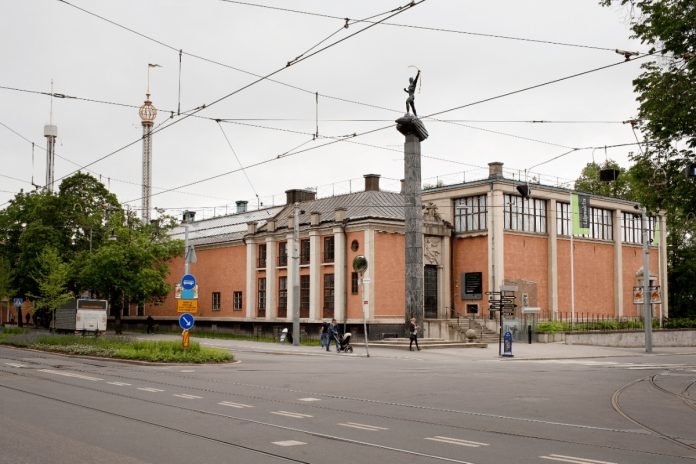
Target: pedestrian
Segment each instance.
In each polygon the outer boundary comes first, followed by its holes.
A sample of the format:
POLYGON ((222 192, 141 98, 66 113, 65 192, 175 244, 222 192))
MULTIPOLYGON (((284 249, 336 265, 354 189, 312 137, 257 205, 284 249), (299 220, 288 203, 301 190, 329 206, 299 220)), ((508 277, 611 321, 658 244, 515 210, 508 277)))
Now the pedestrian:
POLYGON ((149 334, 154 332, 154 320, 151 315, 148 315, 147 319, 146 320, 146 333, 149 334))
POLYGON ((413 344, 415 341, 416 348, 419 352, 421 350, 418 344, 418 327, 416 324, 416 318, 412 317, 410 320, 408 329, 410 342, 409 346, 409 350, 413 352, 413 344))
POLYGON ((329 324, 328 331, 328 337, 326 349, 327 352, 330 351, 331 341, 335 341, 336 345, 337 352, 340 352, 340 345, 338 337, 339 336, 338 329, 336 322, 336 319, 332 319, 331 323, 329 324))
POLYGON ((25 316, 25 320, 27 325, 30 325, 31 317, 31 315, 28 311, 25 316))
POLYGON ((320 331, 320 348, 328 347, 329 343, 329 328, 330 324, 328 322, 324 321, 322 324, 320 331))

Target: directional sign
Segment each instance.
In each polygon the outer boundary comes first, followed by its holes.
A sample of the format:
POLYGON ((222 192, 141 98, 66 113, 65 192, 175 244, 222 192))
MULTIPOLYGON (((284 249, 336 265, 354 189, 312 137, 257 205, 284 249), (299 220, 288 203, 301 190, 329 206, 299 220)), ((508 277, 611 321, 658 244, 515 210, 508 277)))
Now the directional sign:
POLYGON ((181 285, 184 290, 192 290, 196 285, 196 280, 194 276, 190 274, 187 274, 183 276, 181 281, 181 285))
POLYGON ((182 313, 197 313, 198 305, 198 300, 187 300, 181 299, 177 301, 177 312, 182 313))
POLYGON ((182 329, 187 330, 191 329, 194 325, 195 324, 195 320, 194 316, 188 313, 185 313, 180 315, 179 320, 179 324, 182 329))
POLYGON ((15 307, 20 307, 23 305, 24 299, 22 298, 14 298, 13 301, 15 307))

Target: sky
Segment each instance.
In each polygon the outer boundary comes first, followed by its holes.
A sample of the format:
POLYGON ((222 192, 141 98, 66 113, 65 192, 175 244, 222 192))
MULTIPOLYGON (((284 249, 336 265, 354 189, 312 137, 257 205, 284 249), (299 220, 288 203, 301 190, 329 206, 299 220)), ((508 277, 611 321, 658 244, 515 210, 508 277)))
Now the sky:
POLYGON ((403 137, 393 125, 404 112, 408 79, 421 71, 414 104, 430 135, 421 145, 423 185, 450 184, 486 177, 489 162, 503 162, 508 176, 570 188, 586 163, 612 160, 627 168, 638 145, 617 146, 643 140, 625 121, 635 117, 638 109, 631 81, 639 75, 643 57, 626 61, 615 49, 645 53, 648 48, 630 37, 628 9, 601 7, 595 0, 422 0, 411 6, 407 0, 249 0, 245 2, 227 0, 2 0, 0 19, 0 196, 0 209, 18 193, 46 184, 45 123, 57 125, 55 182, 82 169, 100 179, 122 202, 138 212, 141 207, 142 163, 142 128, 138 114, 148 88, 158 113, 152 137, 152 205, 178 217, 184 209, 197 211, 196 220, 233 212, 237 200, 249 201, 249 209, 284 204, 286 189, 313 188, 319 197, 364 190, 363 174, 381 174, 381 189, 396 191, 403 176, 403 137))

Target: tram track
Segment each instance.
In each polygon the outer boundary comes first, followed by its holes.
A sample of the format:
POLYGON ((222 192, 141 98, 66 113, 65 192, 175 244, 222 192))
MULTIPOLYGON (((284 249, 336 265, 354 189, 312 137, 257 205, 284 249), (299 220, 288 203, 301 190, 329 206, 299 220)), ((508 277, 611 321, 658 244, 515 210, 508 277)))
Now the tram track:
MULTIPOLYGON (((612 396, 611 401, 612 406, 615 411, 627 420, 652 434, 685 448, 692 450, 696 450, 696 445, 687 442, 682 439, 663 432, 628 413, 625 408, 621 406, 621 396, 632 387, 647 381, 652 388, 658 391, 678 398, 683 401, 684 399, 683 395, 677 394, 660 386, 656 383, 655 378, 661 374, 656 374, 637 379, 617 389, 612 396)), ((694 409, 696 409, 692 403, 693 400, 688 399, 687 403, 694 409)))
MULTIPOLYGON (((150 399, 146 399, 89 385, 81 385, 58 379, 39 377, 43 381, 115 396, 125 399, 142 401, 146 403, 224 419, 240 421, 304 434, 317 437, 407 454, 421 455, 417 451, 395 448, 373 443, 358 441, 343 437, 251 419, 247 417, 237 416, 150 399)), ((619 451, 637 451, 633 448, 593 443, 576 440, 553 438, 527 433, 503 431, 484 427, 476 427, 447 424, 420 419, 373 413, 360 413, 364 416, 390 420, 415 422, 428 426, 441 426, 462 431, 490 433, 498 435, 526 439, 533 439, 553 443, 590 446, 619 451)), ((83 405, 73 402, 40 394, 17 389, 0 383, 0 388, 6 388, 107 414, 148 424, 218 442, 243 449, 254 450, 242 445, 197 434, 173 427, 101 409, 83 405)), ((511 417, 435 408, 391 402, 385 402, 333 395, 319 395, 378 404, 433 410, 507 420, 511 417)), ((516 420, 547 424, 562 425, 600 431, 607 431, 628 434, 639 434, 646 433, 633 431, 545 421, 529 418, 512 418, 516 420)), ((226 395, 231 393, 164 382, 148 380, 156 385, 226 395)), ((290 401, 242 394, 235 391, 234 395, 269 402, 286 404, 290 401)), ((310 407, 344 413, 356 413, 351 410, 332 407, 323 407, 312 403, 310 407)), ((664 458, 674 456, 667 453, 640 449, 640 453, 664 458)), ((0 373, 7 373, 33 379, 38 377, 13 370, 0 369, 0 373)), ((108 374, 111 377, 127 380, 143 382, 141 378, 108 374)), ((95 375, 103 375, 87 369, 78 369, 72 366, 68 370, 95 375)), ((237 383, 237 385, 259 387, 259 385, 237 383)), ((303 391, 295 390, 299 393, 317 394, 303 391)), ((288 458, 292 462, 304 462, 288 458)), ((260 453, 269 454, 261 449, 260 453)), ((168 371, 158 371, 164 373, 168 371)))

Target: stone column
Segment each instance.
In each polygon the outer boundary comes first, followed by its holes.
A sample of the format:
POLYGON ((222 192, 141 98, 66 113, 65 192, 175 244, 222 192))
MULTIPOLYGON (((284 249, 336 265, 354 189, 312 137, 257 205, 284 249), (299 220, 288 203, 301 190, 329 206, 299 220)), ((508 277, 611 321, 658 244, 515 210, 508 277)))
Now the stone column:
POLYGON ((266 319, 272 314, 274 318, 277 314, 276 284, 277 280, 277 241, 272 237, 267 237, 266 242, 266 319))
POLYGON ((549 296, 548 300, 549 310, 549 315, 553 321, 558 319, 558 245, 557 222, 557 201, 554 199, 550 199, 547 204, 548 253, 548 288, 549 296))
POLYGON ((256 270, 257 264, 257 244, 253 239, 247 238, 246 245, 246 318, 250 319, 254 317, 255 301, 256 276, 257 276, 256 270))
POLYGON ((424 272, 423 263, 423 220, 421 190, 421 142, 427 138, 428 134, 419 118, 408 114, 397 120, 397 130, 405 135, 404 156, 404 167, 405 231, 405 319, 416 318, 418 327, 423 327, 423 318, 424 314, 423 301, 424 272))
POLYGON ((623 239, 621 226, 623 219, 623 212, 618 209, 614 211, 614 222, 613 226, 614 242, 614 300, 615 309, 614 312, 616 317, 622 317, 624 313, 623 278, 623 239))

